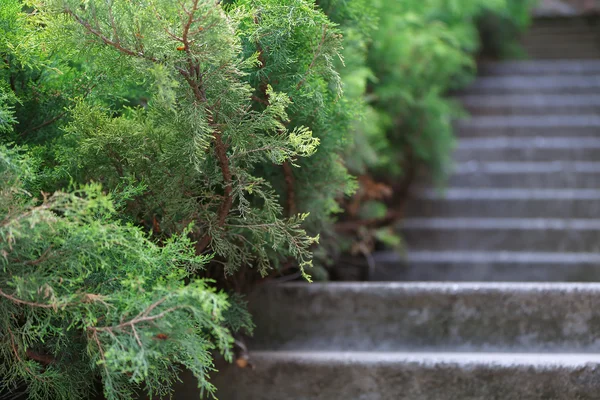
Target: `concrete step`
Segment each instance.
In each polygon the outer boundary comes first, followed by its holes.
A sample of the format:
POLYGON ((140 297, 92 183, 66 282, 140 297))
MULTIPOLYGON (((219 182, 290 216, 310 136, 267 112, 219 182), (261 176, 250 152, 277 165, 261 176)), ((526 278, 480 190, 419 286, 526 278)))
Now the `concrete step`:
POLYGON ((406 218, 399 225, 407 250, 439 250, 444 251, 451 250, 496 251, 589 252, 600 251, 600 220, 591 220, 583 219, 573 220, 534 218, 527 219, 523 218, 406 218))
POLYGON ((463 105, 471 114, 479 116, 491 115, 495 116, 512 115, 541 115, 548 116, 560 114, 600 114, 600 93, 598 94, 590 94, 568 95, 559 94, 549 95, 530 95, 526 94, 516 95, 507 94, 493 95, 480 94, 476 95, 465 95, 459 98, 460 101, 463 105))
POLYGON ((411 251, 407 254, 389 251, 372 254, 374 266, 370 269, 369 280, 374 281, 423 281, 488 282, 600 282, 600 254, 596 253, 519 252, 501 251, 495 252, 487 251, 479 252, 468 250, 466 251, 411 251))
POLYGON ((584 59, 595 60, 600 58, 600 49, 590 47, 582 48, 574 48, 569 46, 565 46, 561 48, 553 47, 544 48, 524 47, 524 50, 528 57, 536 59, 555 60, 568 58, 575 59, 584 59))
POLYGON ((579 52, 575 54, 564 54, 560 52, 549 52, 541 53, 529 52, 527 57, 534 58, 551 61, 554 60, 561 60, 570 57, 571 59, 592 60, 596 60, 600 58, 600 52, 594 52, 587 52, 583 53, 579 52))
POLYGON ((559 161, 537 162, 488 162, 471 161, 454 164, 453 171, 448 180, 448 187, 477 188, 509 188, 520 187, 532 189, 587 189, 593 189, 600 188, 600 162, 569 162, 559 161))
POLYGON ((251 354, 255 369, 229 366, 216 376, 217 396, 220 400, 265 400, 282 399, 305 400, 441 400, 445 399, 468 400, 499 400, 596 399, 600 390, 598 371, 600 356, 593 354, 544 354, 456 353, 443 352, 427 353, 328 352, 256 352, 251 354))
POLYGON ((598 42, 600 38, 599 31, 594 29, 584 29, 580 30, 567 32, 551 32, 553 33, 534 31, 530 32, 520 40, 521 43, 538 44, 557 44, 570 43, 574 42, 578 44, 594 44, 598 42))
POLYGON ((459 162, 478 161, 494 162, 501 161, 507 162, 560 161, 594 162, 600 159, 600 137, 485 137, 481 138, 461 138, 458 142, 454 155, 454 159, 459 162))
POLYGON ((526 36, 533 34, 560 34, 558 33, 566 34, 574 32, 579 32, 589 30, 597 29, 599 25, 599 21, 597 17, 595 18, 562 18, 548 19, 544 18, 540 19, 535 19, 527 31, 526 36))
POLYGON ((575 59, 588 57, 589 55, 593 55, 597 58, 600 51, 600 46, 596 38, 590 39, 583 37, 557 40, 550 38, 546 40, 542 39, 534 41, 530 40, 522 42, 522 46, 528 56, 535 59, 540 55, 555 55, 559 58, 575 59))
POLYGON ((479 67, 479 74, 483 76, 533 76, 538 77, 542 76, 563 75, 581 75, 583 76, 600 74, 600 60, 528 60, 526 61, 509 61, 489 63, 482 63, 479 67))
POLYGON ((475 116, 469 119, 461 120, 455 123, 457 137, 487 137, 510 136, 569 137, 600 136, 600 116, 592 114, 578 115, 567 115, 552 115, 548 116, 532 115, 486 116, 475 116))
POLYGON ((492 188, 475 189, 469 188, 447 188, 443 192, 434 189, 414 188, 413 196, 406 205, 405 215, 412 217, 442 217, 446 218, 463 217, 506 218, 597 218, 600 214, 600 190, 594 189, 518 189, 506 188, 502 189, 492 188))
POLYGON ((249 297, 249 305, 257 327, 250 348, 255 350, 354 351, 430 351, 441 348, 465 351, 600 351, 600 307, 594 307, 600 299, 600 284, 554 283, 495 283, 354 282, 350 283, 318 283, 264 284, 249 297))
POLYGON ((584 34, 597 31, 599 26, 597 21, 585 20, 581 19, 572 21, 568 24, 565 24, 565 20, 563 19, 557 23, 541 23, 537 19, 530 27, 525 35, 521 36, 525 39, 532 36, 554 36, 563 35, 567 36, 572 35, 584 34))
POLYGON ((464 91, 468 94, 574 94, 598 94, 600 91, 600 75, 589 75, 587 76, 563 76, 559 78, 552 76, 498 76, 480 77, 464 91))

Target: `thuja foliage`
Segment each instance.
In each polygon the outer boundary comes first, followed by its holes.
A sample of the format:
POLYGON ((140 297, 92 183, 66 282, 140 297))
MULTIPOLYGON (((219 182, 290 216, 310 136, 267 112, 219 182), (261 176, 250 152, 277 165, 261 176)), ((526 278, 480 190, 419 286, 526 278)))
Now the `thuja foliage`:
POLYGON ((0 278, 0 334, 3 386, 25 385, 31 398, 89 398, 95 378, 100 376, 106 398, 130 399, 136 391, 147 391, 150 395, 166 393, 181 366, 193 370, 203 391, 213 391, 206 377, 212 366, 211 351, 222 351, 228 358, 232 332, 252 327, 236 296, 229 298, 198 278, 218 271, 220 279, 244 267, 265 275, 273 266, 304 268, 310 265, 319 230, 338 207, 335 198, 349 192, 353 185, 340 157, 348 140, 345 126, 352 116, 342 103, 341 81, 338 71, 342 38, 336 26, 311 1, 247 1, 224 5, 214 1, 87 1, 53 0, 40 3, 2 0, 1 17, 0 120, 3 174, 0 248, 3 262, 0 278))
POLYGON ((107 399, 131 398, 137 390, 147 390, 150 395, 165 395, 182 365, 193 371, 203 389, 212 391, 207 375, 212 369, 211 350, 219 350, 229 357, 231 335, 225 324, 224 314, 229 306, 225 295, 217 292, 201 280, 190 279, 191 273, 209 262, 209 256, 196 256, 191 241, 184 235, 171 237, 158 247, 137 227, 121 223, 115 217, 114 205, 97 184, 83 187, 70 193, 56 192, 36 201, 23 187, 23 182, 32 172, 27 159, 13 150, 0 147, 0 359, 0 374, 4 390, 26 383, 30 399, 88 399, 93 388, 95 375, 100 375, 107 399))
POLYGON ((133 219, 153 222, 155 232, 168 236, 191 224, 198 253, 213 252, 229 274, 243 266, 256 266, 263 275, 271 266, 288 257, 296 260, 301 266, 310 264, 311 256, 309 248, 318 239, 307 235, 300 225, 307 215, 294 212, 285 218, 277 195, 267 177, 254 172, 262 166, 289 164, 291 169, 296 159, 313 155, 319 142, 307 125, 298 124, 288 127, 291 97, 266 83, 263 94, 270 100, 262 110, 252 106, 253 89, 247 82, 247 71, 260 64, 259 53, 243 55, 238 25, 253 17, 254 10, 238 8, 228 13, 214 2, 192 1, 188 3, 150 2, 146 5, 129 2, 91 2, 80 8, 79 1, 57 2, 54 7, 65 16, 55 22, 63 32, 63 42, 86 51, 76 55, 111 79, 127 70, 131 80, 136 74, 148 98, 146 107, 111 109, 109 105, 77 100, 71 111, 71 120, 60 139, 60 158, 69 175, 79 181, 98 180, 106 187, 129 196, 132 186, 139 194, 127 199, 126 213, 133 219), (102 64, 113 59, 111 66, 102 64))
MULTIPOLYGON (((425 164, 439 177, 446 171, 452 140, 450 121, 461 112, 444 94, 467 81, 474 74, 478 16, 490 11, 513 19, 512 1, 368 0, 108 0, 0 0, 0 263, 0 370, 5 388, 25 384, 31 398, 64 399, 88 398, 99 376, 105 397, 125 400, 140 391, 160 395, 167 393, 180 368, 192 369, 202 390, 213 392, 207 376, 212 367, 211 351, 220 351, 228 357, 234 331, 253 328, 236 294, 228 297, 202 278, 216 277, 220 285, 251 272, 264 276, 273 270, 316 276, 312 262, 326 263, 341 246, 334 229, 335 215, 344 209, 371 221, 387 213, 381 202, 387 187, 375 184, 369 176, 406 174, 414 165, 425 164), (351 174, 360 175, 357 202, 343 200, 358 187, 351 174)), ((396 244, 396 237, 379 229, 377 238, 396 244)))
POLYGON ((480 52, 482 30, 487 53, 491 50, 501 57, 513 48, 519 33, 527 24, 532 1, 494 0, 471 0, 459 1, 437 0, 378 1, 319 0, 320 5, 344 32, 344 52, 346 67, 341 69, 345 93, 355 107, 354 114, 360 116, 351 125, 351 136, 355 139, 347 150, 345 158, 351 172, 360 176, 360 188, 355 198, 346 204, 346 214, 350 219, 359 220, 341 227, 344 234, 350 231, 353 244, 370 250, 373 246, 373 238, 394 246, 401 244, 399 238, 389 228, 390 223, 401 216, 401 211, 389 209, 383 200, 387 198, 396 204, 401 203, 403 194, 418 171, 426 170, 440 186, 451 169, 451 154, 454 144, 452 121, 467 115, 460 106, 449 97, 449 92, 466 86, 476 75, 476 59, 480 52))

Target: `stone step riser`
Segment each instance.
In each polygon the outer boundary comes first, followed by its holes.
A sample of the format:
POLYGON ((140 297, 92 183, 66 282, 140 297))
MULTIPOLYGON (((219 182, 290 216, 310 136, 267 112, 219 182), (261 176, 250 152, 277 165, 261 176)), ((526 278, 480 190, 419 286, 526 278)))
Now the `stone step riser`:
MULTIPOLYGON (((328 354, 256 353, 251 355, 255 368, 240 369, 233 366, 226 367, 214 382, 218 388, 217 397, 221 400, 271 400, 275 399, 318 400, 438 400, 446 399, 467 400, 499 400, 596 399, 600 389, 597 367, 583 362, 563 366, 551 363, 528 362, 524 357, 501 363, 478 361, 447 360, 441 357, 436 361, 435 354, 424 360, 417 355, 401 357, 392 355, 328 354)), ((186 399, 193 398, 191 393, 186 399)))
MULTIPOLYGON (((591 77, 582 77, 582 79, 588 80, 589 85, 582 84, 576 85, 571 85, 563 81, 567 78, 553 78, 557 84, 544 86, 540 85, 515 84, 505 83, 505 78, 498 82, 489 82, 489 84, 480 83, 469 87, 460 93, 465 94, 488 95, 556 95, 560 94, 573 96, 582 95, 598 94, 600 91, 597 81, 598 75, 591 77)), ((479 78, 482 79, 496 79, 500 80, 500 78, 479 78)), ((552 58, 552 55, 548 55, 548 58, 552 58)), ((512 79, 517 77, 509 77, 512 79)))
POLYGON ((383 351, 416 351, 420 349, 445 348, 465 351, 482 350, 517 350, 530 351, 576 349, 588 351, 600 351, 600 308, 594 306, 600 299, 600 286, 595 284, 591 287, 574 284, 486 284, 392 283, 338 284, 317 284, 267 285, 250 296, 250 309, 254 314, 256 329, 251 345, 252 349, 287 350, 383 351))
POLYGON ((456 174, 449 177, 448 186, 471 188, 506 188, 521 187, 547 189, 587 188, 592 189, 600 188, 600 177, 598 173, 581 173, 569 171, 556 171, 550 170, 546 173, 532 172, 496 173, 477 172, 456 174))
POLYGON ((550 116, 563 114, 574 115, 581 114, 586 115, 597 115, 600 110, 600 95, 581 95, 577 96, 551 95, 540 96, 530 95, 472 95, 460 97, 460 102, 472 115, 479 116, 493 115, 491 116, 521 115, 550 116))
POLYGON ((474 104, 472 105, 466 104, 465 107, 468 112, 474 116, 502 116, 525 115, 547 116, 552 115, 568 113, 572 115, 582 114, 587 115, 596 113, 600 114, 600 105, 563 105, 537 106, 523 105, 489 106, 485 104, 474 104))
MULTIPOLYGON (((515 147, 513 143, 522 142, 518 147, 534 146, 545 138, 550 139, 553 147, 558 148, 566 147, 573 148, 573 141, 583 139, 589 142, 597 141, 600 131, 600 116, 593 114, 579 115, 559 114, 545 116, 533 115, 485 116, 475 116, 471 118, 455 121, 454 124, 456 135, 463 138, 478 138, 485 139, 481 145, 475 146, 473 140, 469 141, 468 145, 472 147, 480 147, 487 144, 485 142, 496 142, 493 146, 497 148, 505 146, 515 147), (570 142, 565 139, 573 138, 570 142), (560 147, 555 144, 561 143, 560 147)), ((541 143, 540 146, 548 147, 548 144, 541 143)), ((459 146, 463 142, 459 141, 459 146)))
POLYGON ((453 229, 425 228, 402 228, 401 231, 408 250, 457 251, 541 251, 572 252, 593 252, 600 251, 600 230, 563 230, 557 229, 553 230, 533 229, 489 228, 485 229, 465 227, 453 229))
POLYGON ((468 217, 491 218, 596 218, 600 215, 600 199, 568 199, 560 200, 549 198, 538 199, 526 198, 491 198, 432 199, 428 198, 416 198, 409 201, 404 214, 411 217, 436 217, 451 218, 468 217))
POLYGON ((470 257, 472 253, 465 256, 459 252, 424 252, 424 254, 412 252, 407 257, 396 254, 390 255, 386 253, 374 255, 374 266, 370 267, 365 261, 363 267, 371 281, 440 282, 600 282, 600 260, 584 262, 571 261, 561 262, 554 260, 551 253, 545 253, 543 257, 530 257, 531 261, 514 257, 510 257, 505 253, 505 257, 495 257, 492 252, 479 253, 480 257, 470 257))
POLYGON ((574 61, 559 61, 561 60, 553 61, 538 60, 534 61, 511 61, 500 63, 485 63, 479 66, 479 74, 483 76, 523 76, 525 75, 538 77, 543 76, 551 76, 555 79, 559 79, 565 76, 583 76, 596 75, 600 74, 600 61, 596 60, 574 61))
POLYGON ((554 44, 547 42, 543 39, 539 41, 529 41, 522 43, 523 48, 530 56, 534 56, 537 54, 555 54, 564 58, 568 58, 574 55, 580 55, 587 56, 588 54, 592 54, 596 55, 600 51, 600 47, 595 43, 580 43, 587 40, 583 37, 579 39, 575 38, 563 40, 554 44))
POLYGON ((454 160, 458 162, 480 161, 487 162, 523 162, 558 161, 568 161, 591 162, 600 161, 600 148, 568 148, 562 149, 558 148, 538 147, 527 147, 515 148, 511 147, 485 148, 480 148, 460 147, 460 140, 459 146, 454 153, 454 160))
POLYGON ((527 54, 531 57, 535 57, 542 60, 549 60, 547 61, 557 60, 558 61, 566 59, 579 60, 597 60, 600 56, 600 51, 597 52, 581 54, 582 53, 573 54, 553 53, 527 54))
POLYGON ((476 124, 461 123, 457 125, 455 132, 456 136, 460 138, 474 138, 478 137, 487 138, 493 138, 501 136, 506 137, 566 137, 570 136, 595 138, 600 136, 600 126, 570 126, 566 125, 562 126, 521 126, 476 124))
POLYGON ((552 94, 556 95, 560 94, 564 95, 587 94, 598 94, 600 91, 600 76, 595 75, 591 76, 564 76, 559 78, 548 76, 518 76, 496 77, 483 77, 478 79, 470 86, 463 91, 467 94, 484 94, 488 95, 497 94, 552 94))

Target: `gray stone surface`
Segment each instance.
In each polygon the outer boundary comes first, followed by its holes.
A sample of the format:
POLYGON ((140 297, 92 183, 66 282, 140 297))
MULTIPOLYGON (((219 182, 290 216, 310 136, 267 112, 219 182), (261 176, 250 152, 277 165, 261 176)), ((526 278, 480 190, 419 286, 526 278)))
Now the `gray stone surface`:
POLYGON ((391 251, 375 253, 373 257, 373 266, 363 265, 372 281, 441 281, 464 282, 600 282, 600 253, 567 253, 520 251, 475 251, 470 249, 461 251, 457 250, 435 251, 430 250, 418 251, 410 251, 407 255, 391 251))
MULTIPOLYGON (((552 18, 536 19, 522 40, 522 44, 529 57, 537 59, 597 59, 600 55, 600 43, 599 18, 552 18)), ((575 7, 574 15, 579 13, 575 7)))
MULTIPOLYGON (((409 251, 405 258, 390 252, 374 255, 369 271, 371 280, 403 280, 408 282, 317 283, 263 284, 250 297, 250 310, 254 313, 257 326, 254 338, 248 342, 252 367, 243 369, 220 362, 215 380, 219 399, 364 400, 398 399, 441 400, 600 399, 600 283, 565 283, 559 281, 600 282, 600 162, 596 157, 600 152, 600 61, 534 62, 485 65, 481 71, 487 75, 462 95, 468 106, 480 115, 459 124, 458 162, 447 191, 416 187, 405 210, 407 217, 402 225, 409 251)), ((571 20, 559 33, 571 39, 582 38, 581 26, 571 20)), ((558 34, 551 22, 537 25, 535 35, 558 34)), ((187 399, 198 395, 186 383, 174 398, 187 399)))
MULTIPOLYGON (((541 60, 511 61, 482 63, 479 68, 479 73, 484 76, 519 75, 519 76, 528 75, 538 76, 557 75, 596 75, 600 74, 600 60, 541 60)), ((560 76, 555 76, 556 79, 560 79, 560 76)))
POLYGON ((597 114, 600 110, 600 94, 588 94, 570 95, 556 94, 552 95, 542 94, 533 95, 527 94, 516 95, 508 94, 491 95, 479 94, 473 94, 460 96, 460 101, 471 114, 476 115, 544 115, 567 114, 597 114))
POLYGON ((412 217, 478 218, 551 218, 572 219, 595 218, 600 214, 600 189, 527 189, 493 188, 449 188, 444 190, 426 189, 413 194, 413 198, 408 201, 405 210, 406 215, 412 217))
POLYGON ((576 76, 566 75, 559 78, 552 76, 497 76, 481 77, 464 91, 467 94, 530 94, 592 94, 597 93, 600 86, 600 76, 596 75, 584 76, 576 76))
POLYGON ((548 400, 597 400, 600 387, 598 364, 600 359, 597 355, 567 354, 551 357, 535 354, 499 354, 391 353, 387 354, 354 352, 258 352, 252 355, 255 369, 226 368, 217 380, 219 400, 272 400, 279 399, 310 400, 548 400))
POLYGON ((539 17, 544 16, 563 16, 580 15, 592 12, 596 12, 600 11, 600 2, 597 0, 540 0, 536 5, 534 10, 534 15, 539 17))
POLYGON ((489 162, 494 161, 515 162, 550 161, 554 162, 576 160, 580 162, 592 162, 600 160, 600 138, 590 137, 553 138, 539 137, 520 138, 510 137, 489 137, 485 138, 464 138, 459 141, 454 153, 454 159, 458 162, 477 160, 489 162))
POLYGON ((400 228, 408 251, 414 250, 501 251, 545 251, 568 252, 600 252, 600 224, 595 220, 522 219, 492 218, 485 219, 479 218, 429 218, 417 219, 406 219, 400 228))
POLYGON ((536 284, 514 283, 390 283, 350 283, 263 285, 251 298, 251 310, 255 311, 256 332, 251 347, 256 350, 385 351, 420 351, 438 349, 469 351, 515 351, 528 352, 546 350, 600 352, 600 308, 595 306, 600 300, 600 284, 578 284, 556 283, 536 284))
POLYGON ((581 162, 561 161, 511 162, 495 161, 487 162, 472 160, 455 164, 447 184, 451 187, 474 188, 506 188, 523 187, 531 189, 559 189, 574 188, 591 189, 600 188, 600 162, 581 162))
POLYGON ((495 138, 507 136, 514 136, 523 138, 532 137, 597 137, 600 133, 600 116, 593 114, 565 116, 557 115, 547 116, 539 115, 477 116, 456 122, 457 134, 459 138, 477 137, 486 138, 484 137, 495 138))

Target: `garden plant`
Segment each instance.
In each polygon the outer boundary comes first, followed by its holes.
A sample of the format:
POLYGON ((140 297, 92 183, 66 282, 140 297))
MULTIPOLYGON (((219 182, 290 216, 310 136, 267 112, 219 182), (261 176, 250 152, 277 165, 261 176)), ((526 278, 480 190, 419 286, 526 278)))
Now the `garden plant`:
POLYGON ((375 0, 209 0, 0 0, 0 393, 25 392, 30 399, 86 399, 98 392, 109 400, 168 395, 182 368, 192 370, 204 395, 215 393, 210 381, 216 351, 231 360, 234 333, 251 334, 253 326, 242 296, 257 280, 296 277, 306 280, 325 279, 340 253, 368 253, 378 241, 397 247, 402 242, 390 225, 400 214, 392 206, 417 169, 426 167, 440 183, 448 170, 453 140, 451 121, 463 113, 446 95, 468 83, 475 73, 480 28, 487 21, 505 21, 515 28, 499 32, 495 42, 511 45, 512 34, 525 24, 529 3, 509 0, 375 0))

